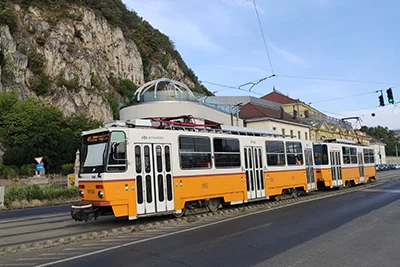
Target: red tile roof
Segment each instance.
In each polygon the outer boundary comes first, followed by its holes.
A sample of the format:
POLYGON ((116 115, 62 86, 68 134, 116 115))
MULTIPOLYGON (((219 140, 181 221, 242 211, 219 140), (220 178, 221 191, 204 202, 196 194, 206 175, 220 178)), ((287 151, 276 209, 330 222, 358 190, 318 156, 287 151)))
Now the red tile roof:
MULTIPOLYGON (((240 109, 240 118, 245 119, 267 117, 273 118, 280 119, 280 110, 278 109, 274 109, 256 105, 252 103, 248 103, 240 109)), ((283 118, 282 119, 285 120, 295 122, 301 122, 297 119, 294 119, 292 115, 288 113, 284 112, 283 114, 283 118)))
POLYGON ((291 98, 277 91, 274 91, 260 98, 262 99, 271 101, 283 104, 290 103, 295 103, 298 101, 296 100, 291 98))

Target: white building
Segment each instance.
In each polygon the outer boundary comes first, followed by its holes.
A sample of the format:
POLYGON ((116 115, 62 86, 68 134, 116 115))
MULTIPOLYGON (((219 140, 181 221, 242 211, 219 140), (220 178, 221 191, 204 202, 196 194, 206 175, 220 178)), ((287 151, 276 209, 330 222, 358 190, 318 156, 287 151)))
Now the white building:
POLYGON ((192 116, 197 123, 201 123, 214 122, 227 125, 243 126, 243 120, 238 117, 240 107, 223 103, 205 95, 194 93, 183 83, 165 78, 148 82, 135 91, 135 99, 133 103, 120 109, 120 120, 151 118, 161 118, 185 116, 192 116))

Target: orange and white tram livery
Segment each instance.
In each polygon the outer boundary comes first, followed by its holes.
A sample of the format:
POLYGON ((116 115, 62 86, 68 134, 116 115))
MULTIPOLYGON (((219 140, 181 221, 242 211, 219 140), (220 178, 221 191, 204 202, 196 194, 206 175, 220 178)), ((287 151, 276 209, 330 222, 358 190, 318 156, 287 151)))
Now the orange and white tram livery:
POLYGON ((368 148, 351 145, 344 147, 332 143, 314 144, 310 141, 284 137, 273 131, 228 126, 208 127, 170 127, 162 129, 157 128, 151 120, 133 120, 126 122, 112 122, 102 128, 84 132, 82 136, 81 164, 78 179, 81 202, 73 205, 71 211, 72 218, 79 221, 88 220, 103 215, 111 215, 133 219, 140 217, 168 214, 183 215, 185 210, 203 206, 214 212, 223 204, 231 205, 277 197, 283 194, 297 195, 302 192, 309 192, 317 189, 317 181, 323 181, 326 186, 341 186, 351 179, 355 183, 363 182, 375 176, 375 167, 368 148), (340 167, 340 162, 341 152, 346 159, 350 158, 350 165, 340 167), (336 168, 342 168, 340 175, 336 168), (328 153, 338 153, 332 157, 328 153), (335 177, 330 173, 335 169, 335 177), (340 181, 335 178, 340 177, 340 181))
POLYGON ((357 184, 364 183, 375 179, 376 175, 375 161, 374 156, 374 150, 368 146, 358 145, 352 141, 335 139, 335 140, 314 143, 314 151, 317 186, 320 187, 332 187, 351 186, 357 184))

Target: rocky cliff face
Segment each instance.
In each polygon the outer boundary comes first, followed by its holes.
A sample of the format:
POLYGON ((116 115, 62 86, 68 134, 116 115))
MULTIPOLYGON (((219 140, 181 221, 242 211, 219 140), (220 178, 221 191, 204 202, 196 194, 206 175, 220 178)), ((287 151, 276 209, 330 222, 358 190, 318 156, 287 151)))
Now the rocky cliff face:
MULTIPOLYGON (((104 122, 112 119, 112 111, 106 96, 110 94, 117 95, 115 89, 115 81, 127 79, 139 86, 145 82, 142 58, 134 41, 126 38, 122 30, 108 23, 106 19, 98 15, 90 9, 82 6, 71 6, 66 17, 55 20, 45 11, 35 7, 23 8, 16 4, 13 7, 17 20, 18 30, 11 33, 8 25, 0 26, 0 50, 2 58, 0 66, 1 79, 0 84, 0 90, 18 89, 21 98, 36 97, 44 104, 58 106, 68 115, 75 113, 88 115, 90 117, 104 122)), ((152 62, 150 66, 150 74, 152 78, 168 77, 185 82, 188 86, 192 87, 196 84, 182 72, 176 60, 169 55, 168 65, 164 67, 160 62, 152 62)))

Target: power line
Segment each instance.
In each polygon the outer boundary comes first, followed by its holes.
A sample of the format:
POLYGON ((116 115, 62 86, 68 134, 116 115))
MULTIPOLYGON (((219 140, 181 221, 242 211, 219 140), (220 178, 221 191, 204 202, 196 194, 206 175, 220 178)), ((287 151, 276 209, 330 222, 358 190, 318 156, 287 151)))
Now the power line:
POLYGON ((310 102, 308 103, 309 105, 319 103, 331 101, 333 101, 337 100, 350 98, 360 96, 366 95, 373 94, 377 93, 377 91, 373 91, 365 93, 364 93, 352 95, 340 97, 328 99, 315 101, 314 102, 310 102))
POLYGON ((221 84, 212 82, 204 81, 199 81, 202 83, 208 84, 221 87, 232 89, 243 91, 249 93, 255 94, 258 95, 263 96, 265 95, 257 92, 251 91, 237 87, 221 84))
POLYGON ((253 0, 253 3, 255 10, 258 22, 262 37, 264 45, 268 59, 271 70, 271 73, 274 74, 274 70, 272 64, 272 63, 269 52, 267 44, 264 33, 260 19, 257 7, 255 0, 253 0))
POLYGON ((265 77, 255 81, 250 82, 243 84, 238 87, 239 88, 243 87, 247 85, 251 85, 251 86, 248 90, 250 93, 251 91, 251 89, 255 86, 267 79, 275 77, 275 76, 273 73, 272 75, 265 77))
POLYGON ((333 78, 319 77, 301 76, 283 75, 277 74, 274 76, 279 77, 289 78, 302 79, 322 80, 331 81, 339 81, 344 82, 359 83, 378 84, 384 84, 386 85, 393 84, 395 85, 391 88, 400 86, 400 83, 385 82, 373 81, 355 80, 347 79, 333 78))

